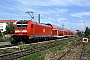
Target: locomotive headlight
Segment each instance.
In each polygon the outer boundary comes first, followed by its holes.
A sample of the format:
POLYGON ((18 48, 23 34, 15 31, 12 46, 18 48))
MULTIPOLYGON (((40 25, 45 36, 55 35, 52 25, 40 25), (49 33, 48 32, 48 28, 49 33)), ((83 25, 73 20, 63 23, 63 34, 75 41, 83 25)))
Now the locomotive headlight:
POLYGON ((15 30, 15 33, 22 32, 27 32, 27 30, 15 30))
POLYGON ((27 30, 22 30, 22 32, 27 32, 27 30))
POLYGON ((20 32, 20 30, 15 30, 15 33, 20 32))

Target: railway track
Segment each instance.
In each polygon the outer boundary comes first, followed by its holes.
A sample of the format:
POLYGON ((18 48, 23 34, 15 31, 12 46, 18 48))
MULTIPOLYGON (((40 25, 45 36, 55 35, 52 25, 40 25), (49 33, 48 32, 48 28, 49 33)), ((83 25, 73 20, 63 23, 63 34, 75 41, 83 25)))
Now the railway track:
POLYGON ((61 44, 62 43, 56 43, 58 44, 54 44, 46 46, 39 47, 34 49, 22 51, 18 52, 12 53, 1 55, 0 56, 0 60, 10 60, 22 57, 28 55, 41 51, 45 50, 49 48, 57 46, 61 44))
POLYGON ((82 60, 82 58, 84 51, 83 53, 84 49, 82 42, 81 44, 76 44, 69 49, 56 60, 69 60, 67 59, 72 60, 82 60), (81 51, 82 51, 82 52, 81 53, 81 51))
POLYGON ((62 42, 64 41, 60 42, 54 43, 43 45, 45 46, 38 47, 33 49, 21 51, 12 53, 0 55, 0 60, 11 60, 19 58, 25 56, 35 53, 41 51, 54 47, 62 44, 65 43, 67 44, 69 42, 73 40, 70 40, 70 41, 62 42))
POLYGON ((84 55, 85 51, 85 47, 83 46, 86 44, 82 43, 83 45, 80 57, 80 60, 83 60, 84 55))
MULTIPOLYGON (((11 44, 7 45, 2 45, 1 44, 0 49, 5 49, 13 47, 14 49, 14 46, 18 46, 18 44, 11 44)), ((29 45, 38 44, 47 43, 52 41, 56 41, 54 40, 50 40, 48 41, 39 42, 35 43, 26 44, 24 45, 29 45)))
MULTIPOLYGON (((6 48, 7 49, 9 47, 18 46, 18 44, 9 44, 7 45, 0 45, 0 49, 2 49, 6 48)), ((34 43, 33 42, 29 44, 25 44, 27 45, 40 43, 47 43, 52 41, 56 41, 54 40, 48 40, 50 41, 45 41, 34 43)), ((57 39, 56 38, 56 40, 57 40, 57 39)), ((60 40, 61 40, 61 39, 60 38, 60 40)))
POLYGON ((0 48, 10 47, 15 46, 17 46, 17 44, 12 44, 8 45, 4 45, 0 46, 0 48))

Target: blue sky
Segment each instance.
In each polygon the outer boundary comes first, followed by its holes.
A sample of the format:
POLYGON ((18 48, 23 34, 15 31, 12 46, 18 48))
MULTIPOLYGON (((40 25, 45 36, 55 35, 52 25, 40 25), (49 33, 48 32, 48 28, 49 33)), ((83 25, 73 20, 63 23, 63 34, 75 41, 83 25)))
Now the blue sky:
POLYGON ((34 21, 38 22, 38 14, 41 14, 41 22, 44 23, 49 23, 60 26, 61 28, 63 23, 64 25, 64 27, 71 30, 71 29, 74 30, 78 30, 76 29, 84 31, 83 30, 85 29, 84 24, 84 20, 85 22, 85 26, 88 26, 90 29, 90 0, 0 0, 0 19, 9 19, 24 20, 28 20, 26 19, 30 20, 32 18, 26 13, 24 12, 29 11, 33 11, 34 13, 34 17, 33 21, 34 21))

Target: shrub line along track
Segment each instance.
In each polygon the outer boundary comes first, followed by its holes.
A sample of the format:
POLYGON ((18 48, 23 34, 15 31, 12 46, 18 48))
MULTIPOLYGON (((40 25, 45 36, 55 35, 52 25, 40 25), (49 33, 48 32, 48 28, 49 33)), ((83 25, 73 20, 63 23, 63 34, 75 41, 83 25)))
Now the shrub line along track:
POLYGON ((65 43, 65 44, 69 42, 74 40, 69 40, 71 41, 66 42, 68 41, 64 42, 62 42, 64 41, 60 42, 48 44, 44 46, 32 49, 28 50, 21 51, 12 53, 0 55, 0 60, 11 60, 15 59, 26 56, 32 54, 33 54, 37 52, 43 51, 50 48, 61 45, 61 44, 65 43))

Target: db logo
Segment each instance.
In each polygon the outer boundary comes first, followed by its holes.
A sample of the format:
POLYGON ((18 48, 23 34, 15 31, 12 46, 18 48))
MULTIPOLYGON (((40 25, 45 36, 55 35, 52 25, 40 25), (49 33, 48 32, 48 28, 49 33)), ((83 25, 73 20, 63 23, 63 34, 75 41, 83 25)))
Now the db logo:
POLYGON ((88 38, 83 38, 83 42, 87 43, 88 42, 88 38))

